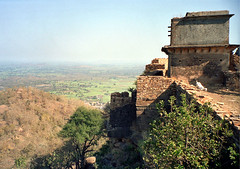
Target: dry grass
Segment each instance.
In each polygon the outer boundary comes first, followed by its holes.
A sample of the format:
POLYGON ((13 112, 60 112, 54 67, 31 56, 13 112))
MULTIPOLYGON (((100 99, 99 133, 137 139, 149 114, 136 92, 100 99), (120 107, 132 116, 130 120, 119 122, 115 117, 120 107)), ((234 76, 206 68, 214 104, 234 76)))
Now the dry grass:
POLYGON ((0 164, 1 168, 9 168, 13 167, 15 160, 21 157, 26 158, 26 162, 28 162, 35 156, 44 155, 59 147, 63 144, 62 140, 57 137, 57 133, 61 130, 62 126, 66 123, 68 118, 74 113, 77 107, 84 105, 83 101, 77 100, 70 100, 63 97, 56 96, 30 87, 28 88, 21 88, 7 89, 0 92, 0 164))

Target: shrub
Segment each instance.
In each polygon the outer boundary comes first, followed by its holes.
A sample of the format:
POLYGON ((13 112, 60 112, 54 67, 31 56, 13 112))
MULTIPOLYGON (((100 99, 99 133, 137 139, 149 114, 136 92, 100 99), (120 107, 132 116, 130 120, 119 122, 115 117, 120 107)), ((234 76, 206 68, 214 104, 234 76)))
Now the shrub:
POLYGON ((237 166, 237 157, 238 155, 235 150, 230 138, 233 133, 229 128, 228 122, 221 120, 217 120, 211 115, 212 109, 207 105, 197 106, 195 101, 188 102, 185 95, 182 94, 181 106, 175 105, 176 97, 171 97, 169 101, 172 110, 169 113, 165 110, 163 102, 157 105, 160 115, 160 119, 155 120, 151 123, 151 127, 149 135, 144 144, 143 148, 145 153, 144 158, 145 162, 152 168, 222 168, 227 166, 233 168, 237 166))

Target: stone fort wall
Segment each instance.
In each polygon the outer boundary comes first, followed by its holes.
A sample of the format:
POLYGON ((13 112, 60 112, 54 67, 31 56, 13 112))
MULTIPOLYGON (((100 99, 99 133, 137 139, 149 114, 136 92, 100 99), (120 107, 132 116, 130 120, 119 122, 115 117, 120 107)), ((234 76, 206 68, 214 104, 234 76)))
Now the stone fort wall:
MULTIPOLYGON (((168 59, 163 59, 157 58, 153 60, 151 64, 146 65, 145 73, 137 78, 136 92, 130 97, 127 92, 119 93, 113 93, 111 96, 111 105, 110 122, 112 129, 109 135, 116 138, 127 137, 131 137, 132 132, 140 133, 148 128, 149 123, 159 116, 156 108, 156 104, 163 100, 168 109, 168 100, 171 95, 175 95, 178 101, 181 93, 185 93, 188 99, 195 98, 199 104, 209 101, 195 86, 187 84, 190 82, 192 85, 194 80, 198 80, 206 87, 219 87, 224 85, 233 90, 238 90, 240 84, 239 77, 239 55, 231 55, 232 51, 240 45, 229 45, 229 17, 234 16, 227 11, 210 11, 206 12, 195 12, 187 13, 185 17, 179 18, 173 18, 171 24, 171 44, 162 48, 162 51, 168 55, 168 59), (198 91, 200 95, 195 95, 198 91), (188 83, 182 83, 186 80, 188 83)), ((236 113, 232 113, 226 110, 216 110, 216 115, 222 119, 226 114, 230 117, 230 121, 234 121, 233 125, 238 136, 239 136, 240 122, 239 120, 240 114, 236 113)), ((214 102, 212 99, 210 102, 214 102)))
POLYGON ((239 119, 240 115, 240 111, 232 112, 220 106, 224 103, 215 102, 211 97, 207 96, 207 92, 201 90, 197 88, 193 85, 188 84, 173 78, 168 78, 160 76, 139 76, 137 80, 137 88, 136 99, 134 99, 125 93, 118 93, 116 99, 116 94, 113 94, 114 97, 112 99, 118 100, 118 103, 113 103, 112 108, 111 106, 110 122, 112 129, 109 133, 110 137, 118 138, 122 138, 141 139, 141 134, 148 129, 150 122, 155 119, 159 117, 156 105, 161 100, 163 100, 167 109, 168 109, 168 101, 171 95, 176 97, 178 102, 180 99, 180 94, 185 93, 188 99, 196 99, 198 104, 201 105, 207 102, 211 102, 212 104, 217 106, 212 108, 215 112, 216 117, 220 119, 227 118, 232 126, 233 127, 235 136, 234 139, 239 147, 239 141, 240 121, 239 119))
POLYGON ((139 76, 137 79, 137 87, 136 108, 136 113, 137 119, 134 128, 134 130, 138 131, 142 131, 147 129, 148 125, 153 119, 158 117, 158 113, 155 112, 157 112, 156 105, 160 100, 164 100, 166 103, 169 98, 171 94, 172 96, 175 92, 174 83, 173 85, 174 80, 170 78, 166 78, 162 76, 139 76))
POLYGON ((136 93, 137 92, 133 91, 131 96, 130 97, 128 92, 124 92, 120 93, 119 92, 113 93, 111 94, 110 111, 110 118, 109 123, 108 136, 116 138, 124 138, 128 137, 132 134, 132 130, 131 132, 130 127, 132 126, 132 122, 136 119, 136 93))

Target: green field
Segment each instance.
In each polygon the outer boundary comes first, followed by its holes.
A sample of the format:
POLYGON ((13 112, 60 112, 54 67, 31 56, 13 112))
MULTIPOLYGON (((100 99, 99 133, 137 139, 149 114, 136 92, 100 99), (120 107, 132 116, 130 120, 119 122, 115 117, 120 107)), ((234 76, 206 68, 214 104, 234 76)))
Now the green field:
POLYGON ((99 101, 103 103, 105 103, 109 101, 111 92, 112 93, 118 91, 118 92, 125 91, 130 87, 134 87, 133 82, 134 84, 135 78, 119 78, 117 79, 112 79, 93 81, 95 80, 85 81, 78 80, 70 81, 55 81, 51 82, 52 88, 53 89, 49 92, 59 95, 63 95, 74 98, 78 98, 85 101, 90 102, 95 102, 99 101))
POLYGON ((127 66, 105 65, 76 65, 78 64, 70 65, 65 65, 38 64, 4 64, 0 66, 0 90, 7 88, 23 86, 30 86, 58 95, 63 95, 72 98, 76 98, 85 101, 89 103, 98 103, 103 104, 110 101, 110 94, 114 92, 119 92, 126 91, 130 87, 134 87, 134 82, 136 81, 136 77, 143 71, 143 66, 127 66))

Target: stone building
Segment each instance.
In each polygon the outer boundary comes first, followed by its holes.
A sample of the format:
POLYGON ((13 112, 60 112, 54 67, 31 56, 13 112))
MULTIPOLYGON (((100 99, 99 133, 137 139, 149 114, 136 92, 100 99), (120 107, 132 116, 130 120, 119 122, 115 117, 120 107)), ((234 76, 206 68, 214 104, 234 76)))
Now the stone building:
MULTIPOLYGON (((240 45, 229 45, 229 18, 234 16, 227 11, 210 11, 208 12, 195 12, 187 13, 185 17, 179 18, 173 18, 171 21, 171 38, 170 45, 162 47, 162 51, 168 55, 168 59, 154 58, 151 63, 147 65, 143 74, 137 77, 137 83, 136 90, 130 98, 128 93, 113 93, 111 96, 111 104, 110 123, 112 129, 109 135, 116 138, 125 137, 129 137, 133 134, 140 136, 148 127, 149 123, 158 116, 156 105, 162 99, 165 103, 167 109, 168 107, 168 101, 170 96, 174 95, 179 101, 180 97, 180 93, 185 93, 189 99, 196 97, 191 94, 198 92, 196 86, 187 83, 197 79, 205 86, 223 85, 231 87, 235 90, 239 89, 239 50, 234 54, 231 52, 240 45)), ((220 116, 227 114, 225 110, 218 110, 217 114, 220 116)), ((202 96, 198 98, 199 104, 203 104, 202 100, 206 96, 202 96)), ((235 123, 239 134, 240 123, 235 123)))
POLYGON ((229 45, 229 19, 234 15, 229 13, 229 11, 208 11, 206 12, 194 12, 186 13, 186 17, 176 17, 171 20, 171 34, 170 45, 162 47, 162 51, 168 55, 168 77, 175 77, 179 79, 184 79, 190 81, 194 79, 199 81, 206 86, 212 86, 212 84, 224 84, 224 72, 228 71, 230 63, 230 56, 233 50, 240 45, 229 45))

